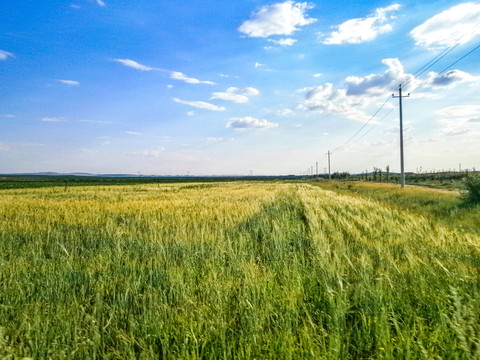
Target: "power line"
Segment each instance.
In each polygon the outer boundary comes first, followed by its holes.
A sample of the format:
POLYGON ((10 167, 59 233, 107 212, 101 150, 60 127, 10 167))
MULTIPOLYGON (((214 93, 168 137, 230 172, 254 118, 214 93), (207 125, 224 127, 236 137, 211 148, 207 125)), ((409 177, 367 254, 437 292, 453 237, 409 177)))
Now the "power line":
MULTIPOLYGON (((417 79, 428 70, 431 68, 461 44, 460 41, 467 35, 464 35, 457 39, 455 44, 445 49, 421 67, 413 74, 413 78, 417 79)), ((334 151, 339 150, 348 144, 369 124, 384 107, 391 98, 390 95, 386 100, 376 111, 368 121, 351 137, 342 145, 332 150, 334 151)), ((437 73, 437 76, 442 74, 455 65, 479 49, 480 49, 480 44, 459 58, 437 73)), ((354 144, 356 143, 373 130, 377 124, 374 124, 370 129, 354 142, 354 144)), ((411 93, 417 90, 425 84, 430 79, 427 79, 414 89, 410 91, 411 93)), ((380 122, 386 118, 393 110, 392 108, 388 113, 383 116, 380 122)), ((412 80, 408 80, 404 83, 404 87, 408 86, 412 80)), ((401 84, 395 91, 399 91, 402 85, 401 84)), ((328 158, 333 153, 329 151, 328 154, 328 158)), ((321 159, 323 160, 326 156, 321 159)))
MULTIPOLYGON (((442 74, 462 60, 480 48, 480 44, 474 48, 449 65, 439 72, 438 71, 437 76, 442 74)), ((425 84, 429 79, 426 79, 419 85, 414 89, 411 92, 411 93, 417 90, 425 84)))
POLYGON ((392 113, 394 109, 392 107, 378 122, 378 123, 373 124, 373 126, 367 131, 358 138, 351 144, 355 144, 357 143, 363 138, 367 135, 381 122, 388 116, 392 113))
POLYGON ((446 71, 451 67, 455 65, 462 60, 468 56, 472 53, 480 48, 480 44, 473 49, 448 66, 438 73, 439 74, 441 74, 446 71))
POLYGON ((342 145, 332 150, 334 151, 338 150, 345 146, 349 143, 366 127, 375 117, 383 108, 386 104, 391 98, 390 95, 386 100, 377 110, 367 122, 350 138, 342 145))
MULTIPOLYGON (((436 64, 452 51, 457 47, 459 46, 459 42, 457 44, 445 49, 439 54, 429 61, 416 71, 413 75, 414 79, 417 79, 428 70, 436 64)), ((405 89, 411 82, 410 78, 409 80, 408 79, 404 84, 405 89)), ((395 90, 398 91, 398 88, 395 90)))

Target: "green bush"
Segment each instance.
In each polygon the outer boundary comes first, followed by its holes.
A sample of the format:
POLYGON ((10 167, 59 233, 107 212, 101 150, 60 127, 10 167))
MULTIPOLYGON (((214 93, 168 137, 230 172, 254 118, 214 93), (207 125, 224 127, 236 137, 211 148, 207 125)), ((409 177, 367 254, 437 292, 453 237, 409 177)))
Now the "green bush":
POLYGON ((476 205, 480 204, 480 177, 470 177, 465 179, 464 183, 467 191, 464 196, 464 203, 467 205, 476 205))

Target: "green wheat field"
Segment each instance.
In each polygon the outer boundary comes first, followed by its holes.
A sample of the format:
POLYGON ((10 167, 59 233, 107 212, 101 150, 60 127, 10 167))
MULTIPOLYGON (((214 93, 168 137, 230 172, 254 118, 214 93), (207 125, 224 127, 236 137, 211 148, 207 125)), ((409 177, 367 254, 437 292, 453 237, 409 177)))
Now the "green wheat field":
POLYGON ((461 208, 458 193, 412 188, 401 191, 398 186, 365 184, 343 185, 277 181, 77 186, 0 190, 0 359, 473 359, 480 359, 480 208, 461 208))

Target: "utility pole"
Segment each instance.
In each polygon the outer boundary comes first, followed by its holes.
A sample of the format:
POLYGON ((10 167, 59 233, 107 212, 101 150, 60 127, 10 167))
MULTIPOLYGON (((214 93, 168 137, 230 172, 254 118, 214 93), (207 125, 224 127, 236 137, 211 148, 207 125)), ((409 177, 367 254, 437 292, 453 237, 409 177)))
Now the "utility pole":
POLYGON ((318 171, 318 160, 316 163, 316 176, 318 177, 319 172, 318 171))
POLYGON ((331 180, 331 173, 330 158, 331 153, 329 150, 328 152, 328 170, 329 180, 331 180))
POLYGON ((402 97, 408 97, 411 95, 409 94, 406 96, 402 96, 402 87, 400 83, 399 87, 398 92, 399 90, 399 95, 395 97, 395 94, 391 94, 393 98, 399 98, 399 107, 400 129, 400 149, 401 171, 401 187, 404 188, 405 184, 405 179, 404 162, 404 158, 403 137, 403 125, 402 104, 402 97))

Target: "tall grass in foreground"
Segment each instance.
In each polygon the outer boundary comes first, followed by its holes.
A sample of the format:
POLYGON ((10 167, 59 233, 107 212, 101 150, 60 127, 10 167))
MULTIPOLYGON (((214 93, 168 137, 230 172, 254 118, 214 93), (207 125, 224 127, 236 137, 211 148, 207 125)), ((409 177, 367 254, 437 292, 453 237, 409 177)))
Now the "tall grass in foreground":
POLYGON ((356 196, 341 195, 304 184, 270 183, 224 183, 220 184, 182 184, 62 189, 12 190, 0 192, 0 358, 69 359, 154 359, 158 358, 179 359, 260 358, 283 359, 404 359, 422 358, 467 359, 480 358, 480 251, 480 237, 474 233, 445 226, 432 218, 422 217, 356 196))

